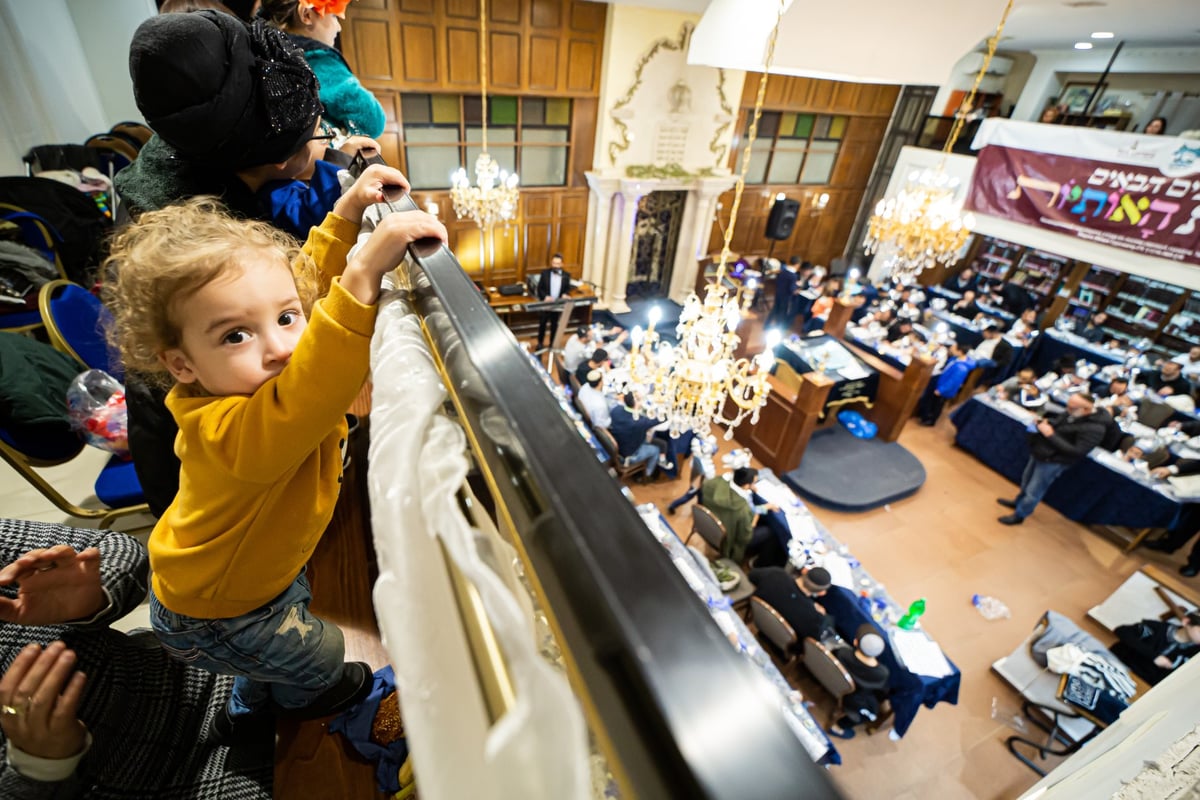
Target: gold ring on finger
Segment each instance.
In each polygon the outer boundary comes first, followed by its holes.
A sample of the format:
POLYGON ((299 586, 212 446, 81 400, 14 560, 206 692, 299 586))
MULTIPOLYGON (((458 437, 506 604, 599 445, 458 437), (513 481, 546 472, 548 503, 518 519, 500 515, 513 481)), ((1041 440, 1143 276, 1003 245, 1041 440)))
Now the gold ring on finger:
POLYGON ((9 705, 5 704, 0 706, 0 716, 19 716, 23 713, 22 709, 9 705))

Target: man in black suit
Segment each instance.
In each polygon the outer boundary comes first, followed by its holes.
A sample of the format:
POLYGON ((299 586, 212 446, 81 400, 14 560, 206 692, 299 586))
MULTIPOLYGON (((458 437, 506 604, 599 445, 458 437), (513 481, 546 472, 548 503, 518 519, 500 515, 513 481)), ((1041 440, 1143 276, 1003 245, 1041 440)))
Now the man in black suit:
POLYGON ((1108 317, 1105 312, 1100 311, 1091 316, 1083 330, 1079 332, 1080 336, 1089 342, 1095 344, 1101 344, 1107 339, 1113 338, 1111 334, 1103 329, 1103 325, 1107 322, 1108 317))
POLYGON ((964 294, 968 291, 975 291, 977 284, 977 280, 975 274, 971 268, 967 267, 957 274, 950 277, 943 283, 943 287, 949 290, 960 294, 964 294))
MULTIPOLYGON (((1173 553, 1189 541, 1198 532, 1194 522, 1188 522, 1167 531, 1165 535, 1144 543, 1144 547, 1161 552, 1173 553)), ((1200 460, 1180 459, 1173 464, 1156 468, 1151 473, 1154 477, 1165 479, 1174 475, 1183 476, 1200 474, 1200 460)), ((1191 549, 1186 564, 1178 570, 1185 577, 1192 578, 1200 574, 1200 538, 1191 549)), ((1181 428, 1186 433, 1200 432, 1200 427, 1195 423, 1185 423, 1181 428)))
MULTIPOLYGON (((563 269, 563 257, 559 252, 552 255, 550 267, 541 271, 537 279, 535 287, 537 298, 541 301, 557 301, 569 294, 571 286, 571 278, 563 269)), ((552 345, 557 331, 558 319, 562 310, 556 309, 539 311, 539 324, 536 350, 542 349, 547 330, 549 331, 549 344, 552 345)))
POLYGON ((793 256, 787 264, 781 267, 776 277, 773 305, 766 323, 766 327, 781 327, 785 329, 789 329, 795 314, 796 305, 795 298, 799 279, 798 270, 800 260, 798 256, 793 256))
POLYGON ((971 351, 971 355, 979 365, 987 368, 982 381, 986 385, 993 383, 995 376, 1003 375, 1013 357, 1013 349, 1011 345, 1005 338, 998 325, 993 322, 983 323, 980 328, 984 340, 971 351))
POLYGON ((1191 391, 1191 384, 1182 374, 1182 366, 1176 362, 1165 361, 1161 363, 1159 373, 1140 373, 1137 377, 1138 383, 1163 396, 1172 396, 1189 395, 1191 391))
POLYGON ((760 567, 750 571, 748 577, 755 586, 755 595, 777 611, 794 630, 799 640, 798 647, 802 648, 804 639, 808 637, 820 640, 824 632, 834 630, 833 620, 816 600, 827 593, 831 585, 831 574, 823 567, 813 567, 799 577, 795 577, 781 567, 760 567))

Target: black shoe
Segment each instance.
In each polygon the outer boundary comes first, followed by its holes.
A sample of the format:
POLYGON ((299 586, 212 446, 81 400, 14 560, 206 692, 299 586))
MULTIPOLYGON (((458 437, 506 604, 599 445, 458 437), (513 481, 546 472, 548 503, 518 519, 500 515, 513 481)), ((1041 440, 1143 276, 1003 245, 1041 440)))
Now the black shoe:
POLYGON ((827 731, 828 735, 847 740, 851 739, 855 737, 855 732, 853 728, 842 729, 838 731, 833 730, 833 726, 827 731))
POLYGON ((275 716, 266 709, 236 716, 231 716, 227 704, 222 707, 213 720, 212 729, 212 742, 218 745, 231 747, 252 748, 256 750, 265 750, 274 746, 275 740, 275 716))
POLYGON ((1018 525, 1023 522, 1023 518, 1014 513, 998 518, 998 521, 1002 524, 1010 526, 1014 525, 1018 525))
POLYGON ((1171 545, 1164 537, 1142 542, 1141 546, 1154 551, 1166 553, 1174 553, 1178 548, 1171 545))
POLYGON ((281 709, 281 713, 293 718, 302 719, 314 719, 339 713, 361 702, 370 693, 373 683, 373 674, 368 664, 361 662, 346 662, 341 680, 320 695, 309 705, 294 709, 281 709))
POLYGON ((1006 498, 997 498, 996 501, 999 504, 1007 508, 1014 509, 1016 508, 1016 501, 1006 498))
POLYGON ((1183 576, 1189 578, 1195 577, 1200 573, 1200 569, 1194 566, 1186 565, 1179 569, 1179 573, 1183 576))

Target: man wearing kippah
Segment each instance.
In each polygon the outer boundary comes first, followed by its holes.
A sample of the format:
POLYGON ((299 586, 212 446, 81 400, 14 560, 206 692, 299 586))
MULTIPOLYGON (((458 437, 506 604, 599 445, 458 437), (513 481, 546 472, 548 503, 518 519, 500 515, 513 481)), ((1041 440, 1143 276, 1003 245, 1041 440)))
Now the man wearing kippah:
POLYGON ((852 677, 855 685, 855 690, 846 696, 843 703, 844 715, 827 731, 832 735, 847 739, 854 738, 854 726, 877 719, 880 713, 881 704, 888 694, 889 669, 877 660, 886 648, 883 637, 871 623, 864 623, 857 629, 853 647, 844 644, 834 649, 833 654, 852 677))
POLYGON ((798 649, 802 649, 804 638, 820 639, 833 628, 833 619, 816 599, 825 595, 831 585, 831 574, 822 567, 812 567, 798 577, 794 577, 783 567, 762 567, 751 570, 748 577, 755 586, 755 595, 776 610, 792 628, 799 640, 798 649))

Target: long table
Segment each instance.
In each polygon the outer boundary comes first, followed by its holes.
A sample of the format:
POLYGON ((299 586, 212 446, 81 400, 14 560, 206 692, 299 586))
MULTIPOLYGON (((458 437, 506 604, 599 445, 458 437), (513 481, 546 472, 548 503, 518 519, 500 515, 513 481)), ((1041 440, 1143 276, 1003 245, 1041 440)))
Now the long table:
POLYGON ((1126 354, 1122 352, 1109 350, 1093 344, 1076 335, 1049 328, 1043 331, 1029 361, 1029 365, 1040 375, 1050 371, 1060 358, 1067 357, 1073 362, 1083 359, 1103 367, 1109 365, 1124 363, 1126 354))
POLYGON ((666 549, 670 558, 684 579, 706 605, 716 624, 731 642, 779 692, 780 709, 785 719, 814 761, 823 764, 841 764, 841 758, 827 736, 808 711, 799 692, 793 688, 775 666, 770 657, 731 606, 718 584, 693 559, 691 553, 661 514, 651 503, 638 508, 646 527, 666 549))
POLYGON ((801 568, 813 561, 828 569, 835 585, 820 601, 834 618, 838 634, 848 642, 853 640, 861 624, 871 624, 885 640, 885 652, 878 658, 889 670, 889 698, 894 712, 893 729, 896 736, 903 736, 908 730, 921 706, 932 708, 941 701, 956 705, 961 681, 961 671, 943 655, 945 670, 940 674, 923 674, 905 665, 900 639, 924 636, 927 645, 940 650, 932 639, 919 628, 912 632, 900 632, 896 624, 905 611, 831 533, 812 514, 800 498, 769 470, 763 469, 758 476, 757 491, 764 499, 779 506, 787 521, 792 536, 789 552, 793 568, 801 568))
MULTIPOLYGON (((1052 485, 1043 501, 1070 519, 1086 524, 1121 526, 1136 529, 1167 528, 1200 522, 1200 505, 1179 499, 1169 484, 1143 475, 1114 455, 1097 448, 1087 458, 1068 469, 1052 485)), ((950 415, 957 429, 956 444, 1014 483, 1019 484, 1029 453, 1027 425, 1033 417, 1029 412, 1010 402, 979 395, 969 400, 950 415)))

